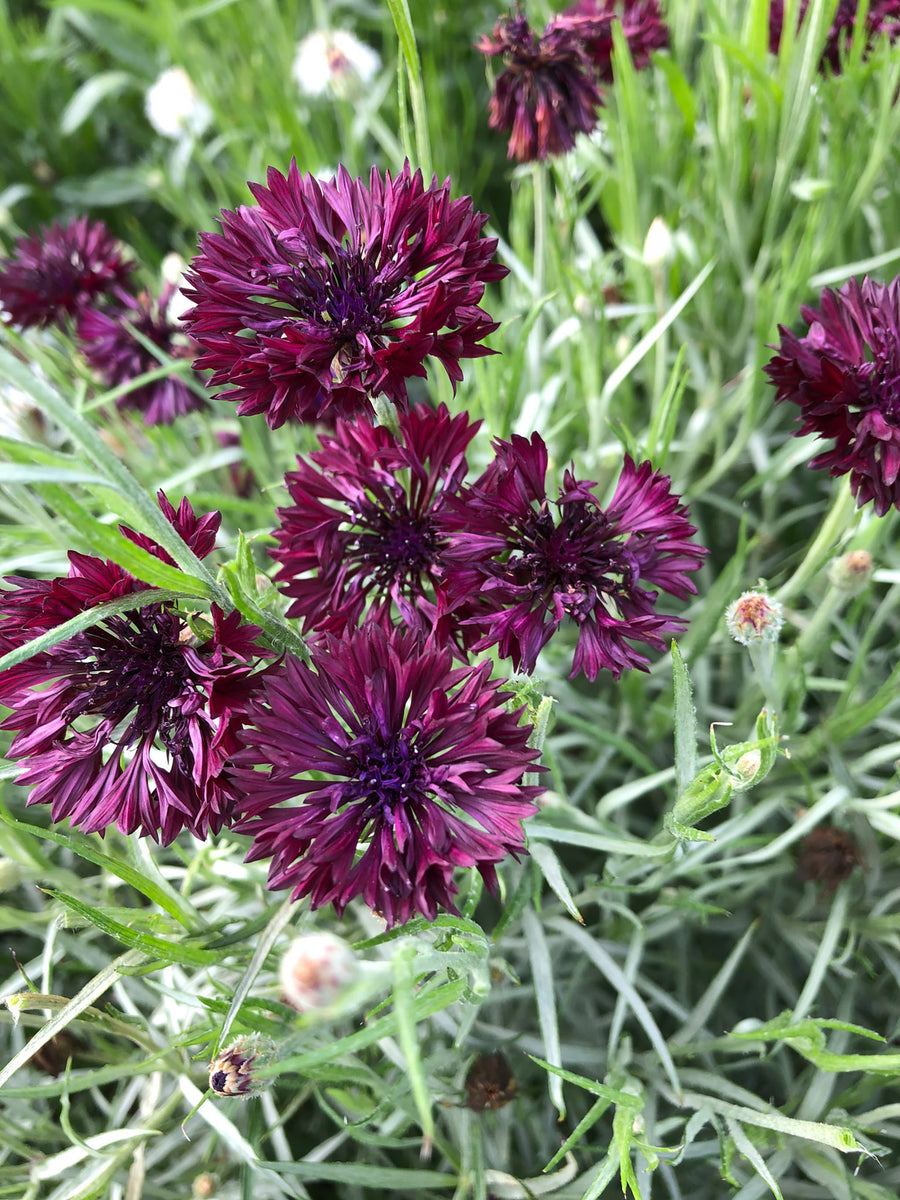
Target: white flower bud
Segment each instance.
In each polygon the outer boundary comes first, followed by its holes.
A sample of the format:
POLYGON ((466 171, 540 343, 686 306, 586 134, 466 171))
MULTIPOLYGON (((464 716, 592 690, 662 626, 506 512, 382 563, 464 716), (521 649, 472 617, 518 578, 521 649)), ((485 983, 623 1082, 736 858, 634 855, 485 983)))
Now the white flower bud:
POLYGON ((382 64, 379 55, 349 32, 342 30, 325 31, 321 30, 309 34, 298 44, 292 70, 297 85, 302 94, 316 98, 328 92, 337 97, 345 99, 357 94, 373 81, 382 64))
POLYGON ((874 568, 873 556, 866 549, 857 549, 833 560, 828 567, 828 579, 835 588, 852 596, 860 594, 870 581, 874 568))
POLYGON ((657 216, 651 223, 646 236, 643 248, 642 256, 644 264, 651 270, 658 270, 666 266, 674 258, 675 246, 671 232, 663 219, 657 216))
POLYGON ((282 957, 279 974, 283 994, 286 1001, 300 1011, 323 1008, 332 1004, 355 977, 357 969, 356 957, 347 943, 335 935, 328 933, 314 933, 295 939, 289 946, 282 957))
POLYGON ((193 83, 185 70, 180 67, 172 67, 162 72, 146 93, 145 102, 145 113, 152 126, 161 136, 175 140, 186 136, 200 136, 212 120, 212 112, 204 100, 199 96, 193 83))

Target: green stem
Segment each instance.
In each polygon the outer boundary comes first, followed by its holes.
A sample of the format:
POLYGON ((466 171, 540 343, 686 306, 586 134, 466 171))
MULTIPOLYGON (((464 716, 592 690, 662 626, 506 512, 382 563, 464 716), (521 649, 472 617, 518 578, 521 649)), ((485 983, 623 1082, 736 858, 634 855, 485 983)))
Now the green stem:
POLYGON ((781 603, 787 603, 804 590, 823 567, 834 555, 837 547, 851 524, 855 523, 854 512, 856 502, 850 490, 849 479, 844 478, 837 491, 832 506, 806 555, 793 575, 776 594, 781 603))
MULTIPOLYGON (((533 277, 534 304, 539 305, 546 289, 547 225, 548 204, 546 167, 544 163, 536 161, 532 165, 533 233, 534 242, 533 277)), ((533 392, 540 391, 542 354, 544 339, 544 311, 541 307, 528 338, 528 356, 530 387, 533 392)))
MULTIPOLYGON (((415 137, 417 165, 421 168, 427 182, 433 174, 431 150, 421 64, 409 10, 408 0, 386 0, 397 33, 401 52, 405 61, 415 137)), ((401 113, 401 128, 405 115, 401 113)))

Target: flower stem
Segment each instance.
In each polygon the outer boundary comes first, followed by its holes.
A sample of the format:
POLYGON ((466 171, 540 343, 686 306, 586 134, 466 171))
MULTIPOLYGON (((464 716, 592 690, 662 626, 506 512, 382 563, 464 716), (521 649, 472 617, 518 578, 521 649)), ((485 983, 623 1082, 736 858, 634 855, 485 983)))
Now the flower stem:
POLYGON ((832 506, 806 555, 793 575, 777 593, 777 598, 784 604, 804 590, 829 559, 833 556, 841 538, 855 521, 854 514, 855 500, 850 490, 849 480, 845 478, 841 482, 834 499, 832 506))

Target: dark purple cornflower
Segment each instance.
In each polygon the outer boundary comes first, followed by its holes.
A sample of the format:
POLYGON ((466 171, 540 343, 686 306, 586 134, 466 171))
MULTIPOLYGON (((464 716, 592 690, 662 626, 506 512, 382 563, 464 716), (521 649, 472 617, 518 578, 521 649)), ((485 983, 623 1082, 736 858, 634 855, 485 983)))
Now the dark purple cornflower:
MULTIPOLYGON (((852 41, 858 14, 858 0, 839 0, 824 46, 820 63, 820 71, 829 68, 834 75, 840 73, 842 55, 846 53, 852 41)), ((886 33, 893 42, 900 34, 900 0, 871 0, 865 17, 867 50, 876 36, 886 33)), ((769 41, 771 52, 777 54, 780 46, 784 20, 784 0, 771 0, 769 18, 769 41)), ((798 29, 804 20, 810 0, 800 0, 798 16, 798 29)))
POLYGON ((467 470, 465 450, 480 425, 462 414, 452 418, 443 404, 436 411, 421 405, 398 415, 398 437, 383 426, 374 427, 367 421, 338 421, 333 436, 322 436, 320 450, 298 460, 298 468, 284 477, 293 504, 277 510, 280 525, 274 535, 280 545, 270 552, 280 565, 275 580, 293 601, 286 615, 303 619, 303 630, 339 634, 362 619, 390 623, 395 620, 426 633, 433 630, 441 641, 459 629, 456 617, 451 631, 441 570, 441 554, 447 540, 440 525, 447 498, 458 491, 467 470))
POLYGON ((796 437, 815 432, 822 439, 834 439, 834 446, 811 459, 810 468, 827 470, 833 476, 850 474, 850 485, 859 507, 871 500, 878 515, 884 515, 892 506, 900 509, 900 284, 900 278, 886 285, 864 278, 861 284, 854 278, 837 291, 826 288, 821 293, 819 309, 801 305, 800 313, 810 328, 800 337, 780 325, 781 342, 776 355, 764 369, 777 389, 776 401, 790 401, 800 408, 796 437))
POLYGON ((454 668, 450 650, 412 632, 369 625, 337 639, 329 635, 312 647, 309 666, 291 657, 267 675, 241 737, 247 748, 236 759, 245 794, 242 819, 234 826, 254 837, 247 861, 270 858, 269 887, 291 888, 293 899, 308 895, 312 909, 331 903, 339 914, 358 895, 392 927, 420 913, 433 920, 440 908, 455 912, 453 872, 456 867, 477 867, 492 894, 497 886, 495 863, 525 850, 521 821, 533 813, 541 788, 521 783, 539 753, 526 745, 531 729, 506 707, 510 698, 490 676, 490 664, 454 668))
POLYGON ((472 648, 478 650, 497 645, 501 656, 511 658, 514 668, 533 671, 539 652, 567 617, 577 624, 578 639, 570 678, 582 671, 591 681, 605 668, 618 679, 625 668, 647 668, 648 660, 628 643, 639 642, 664 650, 666 636, 684 629, 684 619, 654 611, 659 589, 682 600, 697 590, 688 573, 698 570, 707 551, 689 540, 696 531, 680 498, 670 491, 670 479, 645 462, 637 465, 627 456, 614 494, 606 509, 599 504, 593 482, 579 481, 567 470, 557 501, 546 498, 547 449, 536 432, 530 442, 522 436, 495 443, 496 457, 477 482, 450 502, 452 533, 444 559, 451 604, 456 595, 473 597, 482 609, 470 622, 482 635, 472 648))
MULTIPOLYGON (((81 314, 77 327, 77 335, 86 360, 108 388, 116 387, 160 366, 160 360, 133 334, 132 329, 173 359, 192 359, 196 348, 179 323, 168 317, 169 306, 176 293, 175 286, 166 285, 157 301, 146 290, 135 296, 117 291, 114 305, 103 308, 89 308, 81 314)), ((177 417, 206 408, 207 401, 176 375, 169 375, 133 389, 116 400, 119 409, 141 411, 145 425, 171 424, 177 417)))
MULTIPOLYGON (((254 667, 269 654, 255 643, 259 628, 242 624, 236 611, 226 616, 213 604, 210 619, 196 622, 196 632, 173 602, 165 601, 109 617, 0 674, 0 701, 12 711, 0 727, 16 731, 8 757, 25 760, 18 783, 33 787, 27 804, 50 803, 54 822, 69 817, 73 826, 94 833, 114 824, 122 833, 138 832, 168 844, 185 828, 201 839, 230 821, 238 792, 223 768, 237 747, 237 736, 255 684, 254 667)), ((145 585, 111 562, 71 552, 69 577, 43 581, 8 577, 9 590, 0 589, 0 650, 8 651, 97 604, 146 589, 145 585)), ((162 496, 165 513, 198 553, 209 552, 220 514, 197 518, 186 501, 175 511, 162 496)), ((154 553, 155 542, 135 534, 133 541, 154 553)))
POLYGON ((67 317, 75 317, 87 306, 94 303, 117 287, 126 287, 134 265, 123 258, 123 248, 101 221, 90 222, 87 217, 78 217, 65 224, 57 222, 17 239, 12 254, 0 263, 0 306, 8 315, 11 323, 21 328, 63 325, 67 317))
POLYGON ((498 240, 480 236, 488 217, 475 211, 470 197, 450 199, 450 180, 425 187, 420 171, 412 173, 408 162, 396 179, 373 168, 367 185, 340 167, 335 179, 322 182, 301 173, 293 161, 286 177, 270 167, 266 186, 249 184, 257 205, 222 212, 222 232, 201 234, 201 251, 191 264, 185 296, 197 303, 185 316, 186 327, 203 348, 194 365, 214 370, 209 383, 226 388, 223 397, 239 402, 238 414, 263 413, 273 429, 290 419, 327 421, 371 413, 371 398, 383 394, 400 407, 407 406, 407 378, 426 376, 425 358, 434 356, 444 367, 454 386, 462 377, 459 360, 494 353, 479 343, 498 326, 480 306, 486 283, 504 278, 508 269, 492 261, 498 240))
POLYGON ((584 48, 601 80, 608 83, 613 81, 612 57, 613 53, 612 20, 619 21, 636 70, 645 69, 650 65, 652 51, 668 46, 668 30, 662 18, 658 0, 577 0, 557 19, 577 31, 581 26, 584 48), (596 27, 599 18, 606 18, 605 22, 596 27))
POLYGON ((604 103, 585 45, 586 39, 599 36, 612 18, 590 19, 584 18, 575 23, 554 19, 538 36, 519 9, 515 14, 503 17, 497 23, 491 35, 483 35, 476 48, 487 56, 503 55, 506 68, 497 78, 489 107, 489 127, 509 133, 508 157, 521 162, 538 160, 572 150, 577 132, 590 133, 596 125, 598 108, 604 103))

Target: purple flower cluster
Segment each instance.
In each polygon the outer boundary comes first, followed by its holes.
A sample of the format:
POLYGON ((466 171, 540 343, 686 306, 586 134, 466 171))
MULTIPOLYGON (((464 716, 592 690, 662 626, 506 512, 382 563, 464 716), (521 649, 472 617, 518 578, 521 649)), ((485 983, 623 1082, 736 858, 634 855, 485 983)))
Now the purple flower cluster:
POLYGON ((576 0, 575 4, 551 20, 540 35, 531 28, 520 6, 515 13, 499 19, 491 35, 483 35, 476 47, 487 57, 502 56, 506 67, 497 78, 489 106, 489 127, 510 133, 508 156, 522 162, 539 160, 572 150, 577 132, 591 133, 604 98, 599 84, 612 82, 613 23, 619 20, 636 68, 648 67, 652 50, 668 45, 668 33, 660 14, 658 0, 576 0))
MULTIPOLYGON (((486 285, 505 276, 470 198, 451 199, 449 183, 428 185, 406 165, 396 179, 373 170, 367 184, 342 170, 329 182, 270 170, 267 188, 251 186, 258 204, 223 214, 222 232, 204 234, 191 273, 187 325, 201 349, 195 363, 248 414, 263 414, 272 428, 292 419, 320 422, 319 446, 284 478, 290 503, 276 510, 275 580, 309 644, 309 661, 288 656, 266 665, 258 629, 212 606, 210 617, 190 618, 169 599, 115 612, 0 674, 0 693, 32 803, 50 802, 52 816, 91 832, 114 826, 169 842, 184 829, 201 838, 229 825, 253 837, 249 860, 269 859, 269 885, 341 911, 359 896, 390 925, 455 907, 454 868, 477 868, 490 892, 497 890, 496 863, 526 851, 522 821, 535 810, 538 750, 529 746, 531 728, 481 652, 493 649, 516 669, 531 673, 547 640, 566 626, 576 634, 572 676, 648 667, 642 648, 660 649, 685 620, 655 609, 660 592, 685 600, 706 554, 668 477, 627 457, 610 501, 604 505, 595 484, 566 471, 556 499, 548 491, 549 453, 539 435, 495 441, 490 465, 470 481, 466 456, 481 422, 408 401, 407 379, 424 375, 426 357, 441 361, 454 385, 462 376, 460 360, 491 353, 481 342, 497 326, 481 306, 486 285), (384 424, 376 424, 372 400, 381 396, 384 424)), ((72 553, 68 577, 45 582, 12 578, 0 593, 0 653, 100 604, 142 591, 146 585, 110 562, 72 553)), ((168 291, 157 301, 116 287, 115 307, 92 294, 72 308, 85 356, 111 387, 145 370, 142 342, 169 349, 168 291)), ((220 516, 197 517, 186 500, 177 512, 160 493, 162 511, 190 548, 203 558, 213 547, 220 516)), ((130 393, 150 422, 188 409, 192 402, 167 379, 130 393)), ((169 563, 169 555, 148 537, 124 530, 143 550, 169 563)), ((610 18, 579 15, 574 24, 597 32, 610 18)), ((560 24, 555 45, 575 38, 560 24)))
MULTIPOLYGON (((827 35, 820 62, 820 70, 828 69, 834 74, 840 73, 842 56, 846 53, 853 39, 859 8, 858 0, 840 0, 827 35)), ((900 0, 870 0, 865 17, 866 45, 867 50, 878 35, 887 35, 892 42, 900 36, 900 0)), ((769 44, 772 53, 778 53, 784 27, 784 0, 771 0, 769 14, 769 44)), ((810 0, 800 0, 798 15, 798 30, 804 21, 810 0)))
MULTIPOLYGON (((0 262, 0 316, 4 311, 10 323, 22 329, 55 325, 64 330, 71 328, 87 362, 105 387, 112 388, 128 382, 160 366, 160 360, 147 348, 147 341, 171 358, 193 358, 195 348, 179 323, 168 314, 175 290, 169 285, 156 300, 148 292, 130 290, 134 265, 101 221, 92 222, 81 216, 64 225, 57 223, 17 240, 12 254, 0 262)), ((206 400, 177 377, 169 375, 131 390, 116 398, 119 409, 140 412, 146 425, 170 424, 180 415, 207 407, 206 400)))
POLYGON ((634 641, 663 650, 665 637, 684 628, 682 618, 654 612, 659 590, 681 599, 697 590, 689 575, 701 566, 706 551, 690 540, 695 530, 667 477, 627 457, 613 498, 604 509, 591 482, 579 481, 567 470, 556 501, 546 491, 548 452, 539 434, 494 442, 495 458, 479 478, 467 485, 464 450, 477 428, 441 409, 416 411, 401 420, 399 437, 363 422, 339 422, 333 437, 322 437, 322 449, 285 478, 294 505, 278 509, 277 581, 293 602, 288 615, 303 617, 305 630, 339 633, 357 624, 429 629, 458 648, 479 651, 493 647, 517 669, 532 672, 542 647, 565 622, 574 626, 578 638, 571 675, 583 673, 592 681, 604 668, 618 678, 626 668, 647 668, 648 660, 631 646, 634 641))

